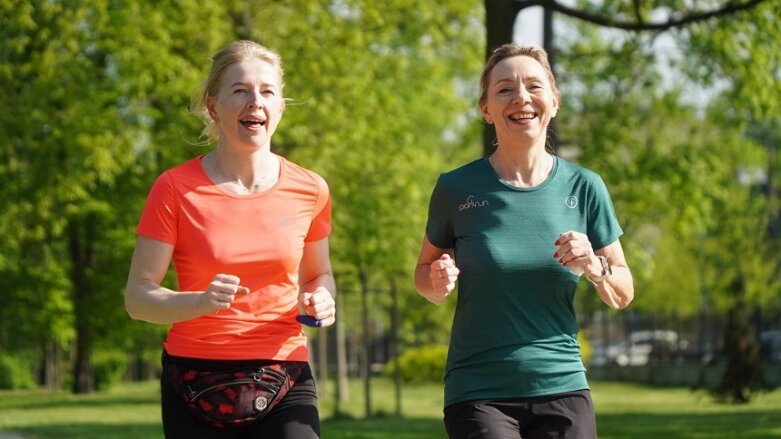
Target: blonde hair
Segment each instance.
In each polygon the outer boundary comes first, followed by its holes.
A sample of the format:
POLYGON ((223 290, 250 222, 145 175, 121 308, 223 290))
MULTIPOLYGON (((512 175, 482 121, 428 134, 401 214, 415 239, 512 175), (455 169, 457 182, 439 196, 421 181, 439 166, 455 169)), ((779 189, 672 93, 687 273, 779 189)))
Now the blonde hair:
POLYGON ((208 111, 207 104, 209 98, 216 96, 221 85, 222 79, 228 67, 236 63, 251 59, 257 59, 267 62, 278 70, 280 88, 284 88, 284 72, 282 67, 281 58, 277 53, 257 43, 247 40, 240 40, 231 43, 216 53, 212 58, 212 65, 206 80, 198 97, 193 103, 192 112, 204 120, 206 125, 202 132, 202 137, 217 140, 219 135, 218 130, 208 111))

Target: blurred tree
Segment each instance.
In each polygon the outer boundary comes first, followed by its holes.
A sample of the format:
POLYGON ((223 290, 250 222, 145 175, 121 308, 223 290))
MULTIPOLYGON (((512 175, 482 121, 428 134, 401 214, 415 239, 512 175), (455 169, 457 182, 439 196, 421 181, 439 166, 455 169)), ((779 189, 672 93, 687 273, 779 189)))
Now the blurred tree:
MULTIPOLYGON (((705 254, 713 269, 711 275, 713 300, 728 316, 728 327, 723 341, 728 366, 720 383, 713 391, 716 396, 736 403, 749 402, 755 392, 764 389, 762 359, 758 354, 757 328, 748 317, 753 311, 766 312, 781 309, 781 265, 779 231, 780 207, 777 176, 779 166, 777 150, 781 134, 781 105, 779 98, 781 91, 778 67, 781 63, 781 32, 777 25, 781 12, 781 3, 768 1, 750 14, 738 16, 729 21, 697 24, 681 37, 687 51, 692 53, 692 59, 684 65, 687 72, 703 86, 717 90, 720 96, 713 108, 724 126, 735 126, 742 130, 744 136, 765 148, 764 160, 751 166, 738 166, 732 180, 752 191, 749 197, 724 199, 720 202, 726 212, 742 211, 743 216, 723 216, 719 225, 708 232, 710 244, 705 254)), ((743 158, 745 150, 734 152, 733 158, 743 158)))
POLYGON ((186 132, 195 133, 194 124, 183 119, 197 72, 204 65, 201 44, 212 45, 213 34, 185 26, 192 18, 208 24, 211 10, 198 3, 185 1, 160 9, 155 2, 134 2, 112 5, 107 1, 77 2, 46 1, 24 2, 2 2, 2 42, 0 76, 3 82, 2 105, 16 109, 0 118, 0 133, 7 142, 1 174, 8 209, 4 210, 3 249, 2 286, 13 295, 1 312, 14 318, 2 320, 2 332, 27 350, 50 345, 51 340, 63 349, 72 349, 73 391, 88 392, 94 389, 90 357, 96 346, 128 346, 131 336, 121 294, 133 239, 132 230, 149 186, 149 174, 181 158, 186 132), (174 150, 164 147, 174 141, 174 150))
MULTIPOLYGON (((772 218, 778 218, 773 179, 776 160, 772 147, 779 134, 767 120, 778 119, 778 83, 773 79, 778 66, 778 31, 770 24, 780 16, 777 4, 766 3, 730 20, 713 20, 672 33, 682 51, 658 52, 653 45, 659 36, 612 33, 575 24, 579 31, 560 43, 559 64, 566 104, 560 115, 563 154, 580 151, 579 161, 601 173, 609 183, 628 238, 625 243, 635 276, 637 296, 633 309, 688 316, 706 304, 732 323, 724 341, 730 364, 741 364, 728 369, 723 380, 727 388, 744 380, 745 388, 755 388, 761 365, 757 356, 746 356, 746 345, 756 344, 756 337, 736 338, 734 332, 751 335, 753 330, 734 326, 751 324, 741 309, 760 307, 778 310, 778 240, 759 231, 772 229, 772 218), (763 199, 750 179, 769 163, 763 199), (566 139, 578 139, 576 143, 566 144, 566 139)), ((599 301, 586 294, 584 307, 594 309, 599 301)), ((748 395, 740 388, 731 395, 748 395)))

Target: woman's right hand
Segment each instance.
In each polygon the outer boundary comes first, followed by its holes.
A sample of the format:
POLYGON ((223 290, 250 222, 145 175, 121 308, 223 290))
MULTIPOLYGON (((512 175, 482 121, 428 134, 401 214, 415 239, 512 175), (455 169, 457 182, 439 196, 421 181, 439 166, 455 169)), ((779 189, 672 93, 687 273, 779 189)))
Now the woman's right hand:
POLYGON ((201 301, 200 308, 204 309, 204 314, 209 314, 230 308, 232 303, 236 298, 236 294, 246 295, 250 293, 250 288, 240 285, 240 279, 238 276, 226 274, 217 274, 209 284, 206 290, 201 296, 201 301))
POLYGON ((440 258, 431 263, 430 267, 429 278, 433 287, 434 299, 439 303, 445 300, 452 292, 455 288, 455 284, 460 272, 454 261, 449 254, 445 253, 440 256, 440 258))

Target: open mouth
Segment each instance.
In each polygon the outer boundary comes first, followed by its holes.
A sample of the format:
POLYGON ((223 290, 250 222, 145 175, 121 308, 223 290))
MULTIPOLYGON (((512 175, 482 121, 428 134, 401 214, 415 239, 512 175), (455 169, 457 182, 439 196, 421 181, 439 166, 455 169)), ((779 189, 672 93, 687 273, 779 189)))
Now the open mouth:
POLYGON ((513 121, 531 120, 537 117, 537 113, 529 112, 523 112, 521 113, 514 113, 509 116, 509 118, 513 121))
POLYGON ((243 119, 239 122, 246 127, 258 127, 266 125, 264 120, 254 119, 243 119))

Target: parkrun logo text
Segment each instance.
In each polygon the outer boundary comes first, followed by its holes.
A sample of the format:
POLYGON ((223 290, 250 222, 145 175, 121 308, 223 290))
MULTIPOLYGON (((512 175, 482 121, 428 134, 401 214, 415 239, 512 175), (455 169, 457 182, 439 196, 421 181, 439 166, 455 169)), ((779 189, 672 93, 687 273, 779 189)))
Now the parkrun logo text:
POLYGON ((459 211, 463 211, 472 208, 485 206, 490 204, 487 200, 479 200, 481 201, 476 200, 474 195, 469 195, 464 203, 459 204, 459 211))

